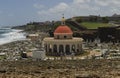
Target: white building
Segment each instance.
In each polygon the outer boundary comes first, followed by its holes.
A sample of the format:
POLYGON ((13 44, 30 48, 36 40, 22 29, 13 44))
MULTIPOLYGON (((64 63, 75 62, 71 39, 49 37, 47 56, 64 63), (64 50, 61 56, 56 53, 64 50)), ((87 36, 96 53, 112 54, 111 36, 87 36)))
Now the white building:
POLYGON ((32 55, 33 59, 38 60, 44 60, 46 56, 45 55, 45 51, 43 50, 36 50, 32 52, 32 55))
POLYGON ((56 28, 54 32, 54 37, 48 37, 44 38, 43 42, 44 42, 45 51, 47 56, 61 56, 72 55, 74 53, 76 55, 80 55, 82 52, 82 45, 83 39, 81 38, 73 37, 73 32, 69 26, 65 25, 65 21, 64 16, 61 23, 61 25, 56 28))

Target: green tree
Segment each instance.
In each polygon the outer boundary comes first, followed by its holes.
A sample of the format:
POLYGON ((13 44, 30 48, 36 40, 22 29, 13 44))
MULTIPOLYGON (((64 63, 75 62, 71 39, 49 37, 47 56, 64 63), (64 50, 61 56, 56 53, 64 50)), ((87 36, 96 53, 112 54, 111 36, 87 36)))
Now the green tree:
POLYGON ((102 22, 104 23, 108 23, 109 22, 108 17, 102 17, 102 22))

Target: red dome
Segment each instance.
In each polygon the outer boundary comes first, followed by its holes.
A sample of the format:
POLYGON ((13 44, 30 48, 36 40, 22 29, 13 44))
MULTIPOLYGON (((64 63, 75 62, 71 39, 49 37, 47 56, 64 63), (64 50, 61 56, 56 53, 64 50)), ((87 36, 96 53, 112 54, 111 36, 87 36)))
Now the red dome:
POLYGON ((66 25, 64 26, 58 26, 54 32, 54 34, 60 34, 58 33, 65 34, 63 33, 69 34, 73 34, 72 30, 67 26, 66 25))

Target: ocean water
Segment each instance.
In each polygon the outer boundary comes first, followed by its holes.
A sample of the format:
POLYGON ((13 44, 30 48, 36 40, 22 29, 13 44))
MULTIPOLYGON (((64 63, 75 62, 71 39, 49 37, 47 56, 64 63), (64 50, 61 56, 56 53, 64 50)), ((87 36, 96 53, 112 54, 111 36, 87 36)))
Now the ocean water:
POLYGON ((19 40, 24 40, 25 38, 25 33, 21 32, 23 30, 18 30, 7 28, 0 28, 0 45, 11 42, 19 40))

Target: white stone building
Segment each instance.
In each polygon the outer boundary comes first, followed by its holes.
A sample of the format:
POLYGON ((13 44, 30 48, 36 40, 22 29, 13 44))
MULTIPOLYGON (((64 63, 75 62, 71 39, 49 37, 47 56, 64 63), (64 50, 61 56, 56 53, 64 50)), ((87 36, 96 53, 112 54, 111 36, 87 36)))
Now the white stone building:
POLYGON ((69 55, 73 55, 71 54, 78 55, 82 52, 82 43, 83 39, 81 38, 79 38, 73 37, 73 33, 71 29, 70 30, 69 26, 65 25, 65 21, 63 16, 62 24, 56 28, 56 30, 54 32, 54 37, 48 37, 44 38, 44 41, 43 39, 45 49, 46 55, 51 56, 60 56, 63 55, 61 56, 69 55))
POLYGON ((44 60, 46 58, 45 51, 43 50, 36 50, 32 52, 32 58, 36 60, 44 60))

